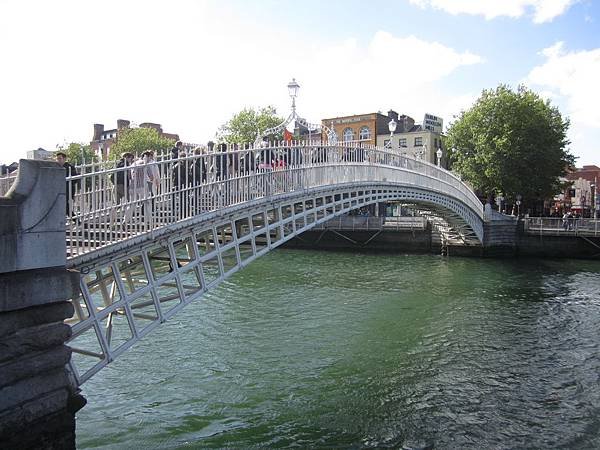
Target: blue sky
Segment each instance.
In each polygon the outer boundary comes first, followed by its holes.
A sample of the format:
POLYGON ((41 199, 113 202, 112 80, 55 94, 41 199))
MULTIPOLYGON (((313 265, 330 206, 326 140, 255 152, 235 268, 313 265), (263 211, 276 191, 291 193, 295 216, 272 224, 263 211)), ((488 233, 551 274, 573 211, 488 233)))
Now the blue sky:
POLYGON ((91 140, 92 123, 103 123, 111 129, 120 117, 135 122, 160 122, 165 131, 179 133, 183 140, 199 143, 212 139, 218 127, 244 106, 274 105, 282 115, 290 108, 285 86, 293 76, 300 82, 299 112, 314 123, 325 117, 395 109, 420 121, 426 111, 443 117, 447 126, 454 116, 471 105, 484 88, 493 88, 500 83, 525 84, 553 102, 571 121, 571 150, 578 158, 578 164, 600 164, 598 143, 600 139, 600 88, 600 6, 591 0, 481 0, 311 1, 173 0, 81 2, 66 0, 52 1, 0 0, 0 50, 3 56, 3 69, 0 73, 0 122, 5 140, 0 159, 3 163, 24 156, 26 151, 40 146, 51 150, 63 142, 91 140))

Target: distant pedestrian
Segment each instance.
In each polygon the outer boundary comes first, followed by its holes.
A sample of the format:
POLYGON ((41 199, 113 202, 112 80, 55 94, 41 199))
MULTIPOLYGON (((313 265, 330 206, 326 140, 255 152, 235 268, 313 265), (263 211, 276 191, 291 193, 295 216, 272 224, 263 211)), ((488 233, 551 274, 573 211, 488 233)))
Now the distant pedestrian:
POLYGON ((569 213, 567 212, 565 212, 562 218, 562 226, 564 231, 567 231, 569 226, 569 213))

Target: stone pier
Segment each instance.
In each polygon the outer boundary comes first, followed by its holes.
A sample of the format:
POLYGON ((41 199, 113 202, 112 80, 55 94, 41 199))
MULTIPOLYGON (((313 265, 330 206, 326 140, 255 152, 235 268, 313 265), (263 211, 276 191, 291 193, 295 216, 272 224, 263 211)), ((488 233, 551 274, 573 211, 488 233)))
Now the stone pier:
POLYGON ((73 314, 73 306, 67 301, 78 294, 79 274, 66 270, 65 219, 65 176, 63 167, 53 162, 21 160, 17 180, 5 197, 0 197, 0 449, 64 449, 75 448, 75 413, 86 403, 69 376, 66 365, 71 356, 71 349, 64 344, 70 338, 71 328, 62 322, 73 314))

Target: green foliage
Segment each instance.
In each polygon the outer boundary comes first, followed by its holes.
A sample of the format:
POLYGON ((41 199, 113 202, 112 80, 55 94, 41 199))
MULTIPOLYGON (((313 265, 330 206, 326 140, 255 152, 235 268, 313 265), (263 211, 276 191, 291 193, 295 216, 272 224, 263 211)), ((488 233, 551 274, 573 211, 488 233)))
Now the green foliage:
MULTIPOLYGON (((250 143, 254 142, 258 134, 262 135, 265 130, 278 125, 283 122, 283 118, 277 116, 275 107, 268 106, 257 110, 250 108, 245 108, 241 111, 233 116, 229 121, 220 127, 217 135, 220 140, 230 143, 250 143)), ((271 140, 283 140, 283 133, 265 137, 271 140)))
POLYGON ((174 145, 174 140, 163 137, 159 135, 158 131, 152 128, 127 128, 119 131, 118 138, 116 142, 112 144, 110 148, 109 159, 116 159, 120 158, 121 154, 125 152, 130 152, 137 156, 147 150, 152 150, 156 152, 167 150, 174 145))
POLYGON ((516 92, 505 85, 500 85, 494 90, 484 90, 481 96, 469 110, 462 112, 457 120, 451 124, 447 134, 446 148, 452 149, 449 154, 452 169, 456 171, 478 191, 486 196, 502 192, 507 199, 513 201, 519 193, 525 202, 539 201, 560 192, 559 177, 564 175, 568 167, 573 166, 575 157, 566 149, 569 142, 566 136, 570 121, 562 117, 558 109, 525 87, 520 85, 516 92))
POLYGON ((67 161, 74 165, 82 165, 84 158, 86 164, 98 161, 98 157, 89 144, 77 143, 73 142, 58 147, 57 150, 63 152, 67 155, 67 161))

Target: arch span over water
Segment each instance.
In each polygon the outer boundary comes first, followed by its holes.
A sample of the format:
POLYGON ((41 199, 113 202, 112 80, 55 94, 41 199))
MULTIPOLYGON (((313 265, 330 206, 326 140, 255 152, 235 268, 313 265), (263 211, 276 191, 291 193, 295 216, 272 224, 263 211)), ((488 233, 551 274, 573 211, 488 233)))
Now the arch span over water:
POLYGON ((75 315, 71 320, 73 335, 70 344, 74 350, 72 368, 78 384, 82 383, 167 319, 255 259, 314 226, 357 208, 380 202, 403 202, 435 216, 446 225, 444 230, 471 242, 483 240, 483 208, 474 193, 453 174, 433 165, 394 154, 382 149, 316 143, 230 150, 219 153, 194 155, 176 160, 164 159, 138 167, 117 169, 106 165, 84 168, 84 174, 70 178, 74 217, 88 226, 70 226, 68 232, 69 266, 81 270, 81 297, 73 300, 75 315), (135 186, 135 171, 152 169, 159 179, 153 195, 136 193, 126 201, 115 199, 111 181, 121 173, 124 180, 133 175, 130 188, 135 186), (186 181, 173 177, 183 166, 186 181))

